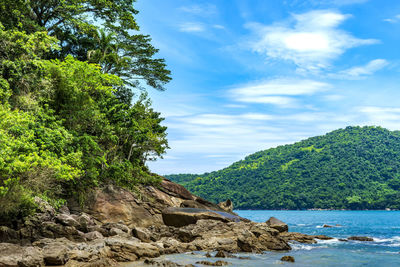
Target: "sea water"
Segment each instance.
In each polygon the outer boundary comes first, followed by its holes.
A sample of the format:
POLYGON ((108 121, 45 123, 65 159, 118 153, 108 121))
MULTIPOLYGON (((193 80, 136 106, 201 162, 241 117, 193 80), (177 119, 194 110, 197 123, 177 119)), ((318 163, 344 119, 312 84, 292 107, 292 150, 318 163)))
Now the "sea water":
MULTIPOLYGON (((265 222, 271 215, 289 224, 289 231, 315 235, 321 234, 334 237, 333 240, 320 241, 316 244, 308 244, 292 243, 292 251, 282 252, 272 252, 268 251, 263 254, 240 253, 236 255, 251 257, 245 260, 233 259, 221 259, 229 262, 231 266, 248 266, 252 267, 271 266, 370 266, 382 267, 400 266, 400 211, 284 211, 262 210, 237 210, 236 213, 255 222, 265 222), (375 240, 371 242, 352 241, 342 242, 337 239, 350 237, 351 236, 366 236, 371 237, 375 240), (295 257, 295 263, 281 262, 280 258, 285 255, 289 255, 295 257), (323 224, 332 225, 341 225, 331 228, 324 228, 323 224)), ((214 261, 218 258, 206 258, 203 251, 202 252, 167 255, 160 258, 182 264, 192 264, 196 266, 203 266, 194 263, 201 260, 214 261)))

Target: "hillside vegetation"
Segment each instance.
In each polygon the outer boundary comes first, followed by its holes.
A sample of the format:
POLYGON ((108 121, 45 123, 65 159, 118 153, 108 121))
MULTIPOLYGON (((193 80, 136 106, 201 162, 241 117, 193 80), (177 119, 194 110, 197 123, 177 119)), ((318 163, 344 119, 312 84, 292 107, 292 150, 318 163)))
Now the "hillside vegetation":
POLYGON ((183 174, 177 175, 169 175, 168 178, 181 184, 196 194, 213 201, 219 202, 228 199, 233 200, 236 208, 247 209, 297 209, 320 208, 349 209, 369 209, 400 208, 400 132, 392 131, 379 127, 348 127, 344 129, 339 129, 322 136, 313 137, 295 144, 280 146, 255 153, 241 160, 222 170, 200 175, 183 174))

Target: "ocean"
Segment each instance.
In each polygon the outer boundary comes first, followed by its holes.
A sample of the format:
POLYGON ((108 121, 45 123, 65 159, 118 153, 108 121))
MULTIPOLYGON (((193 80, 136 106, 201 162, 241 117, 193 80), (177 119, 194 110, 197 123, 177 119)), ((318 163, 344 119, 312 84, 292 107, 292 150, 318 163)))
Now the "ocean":
MULTIPOLYGON (((241 253, 240 256, 247 256, 251 258, 246 260, 230 259, 222 259, 229 262, 231 267, 248 266, 252 267, 277 266, 366 266, 382 267, 400 266, 400 211, 285 211, 263 210, 237 210, 236 212, 241 216, 256 222, 265 222, 269 217, 273 216, 287 223, 291 232, 299 232, 307 234, 323 234, 336 238, 332 240, 321 241, 316 244, 292 244, 292 250, 287 252, 267 252, 260 254, 241 253), (374 238, 374 242, 347 241, 343 242, 337 239, 346 238, 352 236, 366 236, 374 238), (280 258, 285 255, 289 255, 295 257, 295 263, 280 262, 280 258), (325 224, 342 226, 329 228, 321 227, 325 224)), ((183 264, 193 264, 198 267, 194 262, 202 260, 216 261, 216 258, 204 258, 204 252, 195 252, 195 254, 188 253, 162 256, 161 258, 183 264)))

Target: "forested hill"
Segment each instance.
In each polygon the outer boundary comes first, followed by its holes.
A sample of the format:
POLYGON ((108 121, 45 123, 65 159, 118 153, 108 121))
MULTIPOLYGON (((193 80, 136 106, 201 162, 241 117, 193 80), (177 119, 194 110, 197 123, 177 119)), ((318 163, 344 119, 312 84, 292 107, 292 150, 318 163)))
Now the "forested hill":
POLYGON ((218 202, 228 199, 233 200, 236 208, 247 209, 296 209, 319 208, 350 209, 369 209, 400 208, 400 132, 392 131, 379 127, 348 127, 343 129, 336 130, 325 135, 310 138, 294 144, 281 146, 258 152, 251 155, 222 170, 200 175, 193 175, 183 174, 166 176, 170 179, 183 185, 194 193, 210 200, 218 202))

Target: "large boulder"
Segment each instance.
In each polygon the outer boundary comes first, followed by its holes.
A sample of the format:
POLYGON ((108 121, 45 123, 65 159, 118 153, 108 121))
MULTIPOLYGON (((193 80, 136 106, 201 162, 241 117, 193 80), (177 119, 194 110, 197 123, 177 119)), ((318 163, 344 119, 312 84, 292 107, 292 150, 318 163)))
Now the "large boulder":
POLYGON ((181 208, 171 207, 163 210, 162 215, 163 221, 165 225, 179 227, 185 226, 191 224, 195 224, 199 220, 215 220, 225 222, 231 222, 236 221, 236 222, 240 221, 240 217, 233 215, 229 213, 209 210, 205 209, 187 208, 181 208))
POLYGON ((266 222, 266 223, 268 226, 277 230, 280 232, 287 232, 288 230, 288 225, 285 223, 274 217, 270 217, 266 222))
POLYGON ((0 243, 0 266, 9 266, 9 267, 13 266, 17 267, 18 266, 33 267, 44 266, 44 262, 43 260, 42 253, 36 248, 30 246, 28 247, 23 247, 15 244, 5 243, 0 243))
POLYGON ((193 200, 194 199, 192 194, 184 187, 183 186, 170 181, 171 180, 165 179, 163 179, 160 185, 162 191, 168 192, 167 193, 183 199, 189 200, 193 200))

